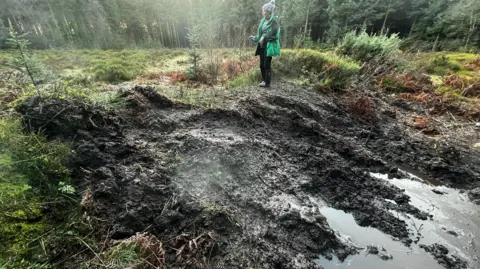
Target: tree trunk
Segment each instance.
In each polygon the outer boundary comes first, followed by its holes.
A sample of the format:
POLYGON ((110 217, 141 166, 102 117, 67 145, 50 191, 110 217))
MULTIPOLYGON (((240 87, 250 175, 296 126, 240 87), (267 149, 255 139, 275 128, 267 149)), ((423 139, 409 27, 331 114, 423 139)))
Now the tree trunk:
POLYGON ((441 34, 437 34, 435 41, 433 45, 432 50, 434 52, 436 51, 439 39, 439 35, 441 34))
MULTIPOLYGON (((19 22, 13 13, 11 11, 10 15, 11 13, 14 22, 17 28, 18 28, 23 31, 23 30, 19 22)), ((10 27, 14 28, 13 26, 10 27)))
POLYGON ((470 25, 468 35, 467 34, 467 39, 465 45, 465 47, 466 49, 469 44, 470 40, 473 33, 477 27, 477 18, 475 15, 474 17, 473 10, 470 17, 470 25))
POLYGON ((391 1, 390 1, 386 12, 384 20, 381 31, 381 35, 383 35, 385 30, 388 17, 388 16, 390 12, 391 1))
POLYGON ((305 23, 304 32, 303 40, 305 41, 307 33, 308 24, 310 9, 310 0, 307 0, 307 11, 305 23))
POLYGON ((416 25, 417 17, 419 15, 416 15, 413 23, 409 32, 408 38, 410 38, 416 25))
POLYGON ((168 18, 166 23, 167 23, 166 29, 167 27, 167 36, 169 47, 172 47, 172 35, 170 29, 171 31, 170 27, 169 20, 168 18))
POLYGON ((49 0, 45 1, 47 2, 49 9, 50 12, 54 23, 57 29, 57 31, 61 32, 60 27, 59 27, 57 19, 56 19, 52 9, 51 6, 50 2, 49 0))

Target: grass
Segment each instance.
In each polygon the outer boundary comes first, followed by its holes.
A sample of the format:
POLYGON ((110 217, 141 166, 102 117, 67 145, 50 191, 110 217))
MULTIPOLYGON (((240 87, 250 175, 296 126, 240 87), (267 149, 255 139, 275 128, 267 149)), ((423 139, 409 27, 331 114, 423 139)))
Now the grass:
MULTIPOLYGON (((96 81, 105 81, 110 82, 127 81, 133 79, 137 76, 142 75, 144 71, 152 68, 161 67, 164 62, 186 54, 183 50, 163 49, 160 50, 123 50, 119 51, 109 50, 39 50, 34 52, 39 61, 49 69, 57 73, 63 78, 67 80, 72 80, 82 78, 94 77, 96 81), (115 69, 124 69, 119 75, 115 75, 115 69)), ((4 61, 9 57, 13 55, 14 51, 2 50, 0 53, 0 62, 4 61)))
MULTIPOLYGON (((55 250, 65 249, 69 252, 86 247, 97 254, 95 239, 87 236, 91 229, 78 214, 78 203, 74 188, 70 184, 69 170, 70 148, 64 143, 48 141, 39 134, 24 133, 20 119, 2 117, 0 121, 0 243, 0 265, 7 264, 15 268, 37 268, 48 263, 55 250), (51 219, 45 213, 45 205, 51 205, 62 221, 51 219)), ((255 86, 261 81, 257 58, 252 59, 254 52, 250 50, 224 50, 217 52, 222 58, 223 83, 212 87, 197 82, 181 81, 174 85, 161 81, 173 73, 183 74, 188 69, 188 58, 184 51, 172 50, 135 50, 113 51, 87 50, 62 50, 36 51, 38 59, 48 68, 60 74, 60 80, 37 87, 32 87, 0 81, 0 92, 13 92, 4 108, 11 108, 23 99, 41 92, 43 97, 67 98, 80 98, 86 102, 110 108, 122 106, 122 101, 109 83, 136 80, 140 77, 157 86, 157 91, 171 99, 193 105, 210 108, 222 107, 229 101, 238 99, 239 93, 257 89, 249 86, 255 86)), ((360 72, 359 63, 348 57, 340 56, 330 51, 282 49, 282 56, 273 59, 273 77, 275 81, 284 80, 305 85, 317 85, 334 89, 343 89, 349 86, 360 72)), ((467 69, 467 65, 476 59, 478 55, 462 53, 429 53, 416 55, 411 68, 417 72, 428 72, 437 92, 472 104, 479 99, 462 96, 461 91, 446 84, 448 72, 461 77, 480 78, 480 69, 467 69)), ((118 245, 99 255, 101 259, 93 261, 111 268, 123 268, 140 266, 146 261, 141 244, 131 241, 118 245)), ((407 88, 403 82, 412 82, 413 79, 387 78, 383 82, 389 91, 402 92, 407 88)), ((202 204, 208 212, 221 212, 226 209, 217 205, 202 204)), ((354 107, 362 108, 369 103, 364 100, 354 100, 354 107)), ((0 61, 11 55, 12 51, 0 51, 0 61)))
POLYGON ((165 268, 165 251, 162 242, 156 237, 148 233, 137 233, 137 235, 119 242, 108 250, 101 253, 97 253, 93 259, 86 261, 81 264, 80 268, 103 268, 115 269, 132 268, 165 268))
POLYGON ((308 78, 311 84, 320 83, 320 85, 334 89, 343 89, 349 86, 359 73, 360 67, 358 63, 347 57, 339 56, 332 52, 321 52, 314 50, 283 50, 281 55, 276 63, 276 69, 280 75, 289 78, 308 78))
POLYGON ((103 263, 109 268, 115 269, 116 268, 120 269, 125 268, 137 268, 142 265, 145 266, 144 262, 142 259, 140 246, 134 242, 127 243, 123 243, 116 246, 112 248, 104 254, 103 263))
MULTIPOLYGON (((174 100, 206 107, 217 107, 230 98, 233 92, 249 88, 244 86, 255 86, 261 81, 258 65, 258 57, 254 57, 254 48, 242 49, 220 49, 216 52, 221 59, 222 68, 217 82, 213 87, 203 85, 212 83, 193 83, 184 79, 189 66, 189 60, 186 50, 157 49, 147 50, 59 50, 34 51, 41 64, 60 74, 60 86, 48 86, 43 91, 65 98, 72 95, 105 106, 116 106, 122 104, 109 84, 127 81, 143 84, 152 84, 157 86, 159 92, 174 100), (61 86, 65 82, 69 86, 61 86)), ((337 55, 331 50, 299 49, 301 50, 282 49, 281 56, 272 60, 274 82, 282 80, 291 83, 337 90, 348 88, 355 80, 360 71, 359 63, 346 56, 337 55)), ((480 77, 480 68, 471 70, 467 65, 478 57, 474 54, 462 53, 420 53, 418 54, 402 54, 401 58, 408 59, 404 63, 407 71, 428 73, 436 88, 443 85, 447 74, 452 73, 469 79, 480 77)), ((397 81, 387 78, 383 84, 392 91, 401 92, 407 89, 397 81)), ((36 93, 30 89, 22 90, 28 94, 20 93, 9 85, 8 96, 15 98, 19 95, 29 96, 36 93)), ((12 51, 0 51, 0 61, 11 55, 12 51)), ((0 82, 0 92, 4 91, 0 82)))
POLYGON ((433 85, 439 93, 446 94, 460 98, 461 97, 461 91, 466 87, 480 80, 480 67, 478 63, 480 62, 480 55, 468 53, 446 52, 438 52, 434 53, 426 53, 404 54, 404 59, 409 62, 408 71, 419 74, 417 73, 423 73, 428 75, 433 85))
POLYGON ((241 89, 233 88, 227 89, 221 86, 211 87, 203 85, 186 85, 182 86, 156 86, 157 92, 173 100, 187 104, 208 108, 216 108, 223 107, 228 101, 236 99, 233 97, 234 93, 241 91, 248 91, 245 88, 241 89))
MULTIPOLYGON (((232 88, 238 88, 244 86, 253 86, 259 84, 261 81, 261 74, 260 69, 256 68, 251 70, 246 73, 239 76, 229 81, 229 87, 232 88)), ((274 76, 273 72, 271 76, 274 76)))
POLYGON ((471 76, 474 75, 479 75, 479 70, 475 71, 469 70, 465 67, 480 56, 476 54, 463 53, 445 52, 437 52, 435 53, 428 53, 408 54, 404 54, 404 57, 409 61, 411 69, 419 70, 427 73, 431 75, 443 76, 449 73, 465 75, 471 76))

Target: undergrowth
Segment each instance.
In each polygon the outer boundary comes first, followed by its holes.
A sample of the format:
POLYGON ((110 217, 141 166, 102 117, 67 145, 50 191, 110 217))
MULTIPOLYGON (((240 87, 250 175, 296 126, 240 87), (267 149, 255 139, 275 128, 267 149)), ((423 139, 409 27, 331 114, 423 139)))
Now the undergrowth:
POLYGON ((389 36, 385 35, 370 35, 363 30, 357 34, 356 31, 352 31, 346 34, 337 49, 342 54, 350 56, 356 60, 359 61, 367 62, 375 58, 385 60, 389 60, 400 53, 401 40, 396 33, 389 36))
POLYGON ((314 50, 289 50, 287 49, 282 51, 282 55, 273 63, 280 77, 306 77, 310 82, 312 84, 320 83, 321 86, 337 90, 338 89, 343 89, 350 85, 359 73, 360 67, 358 63, 350 59, 336 55, 332 52, 321 52, 314 50))
POLYGON ((100 81, 104 81, 112 83, 132 80, 139 74, 143 71, 143 67, 135 62, 119 59, 112 59, 114 60, 103 61, 99 61, 95 63, 91 71, 95 76, 96 79, 100 81))
POLYGON ((18 88, 10 93, 13 97, 3 101, 0 97, 0 108, 12 108, 27 98, 40 95, 42 98, 79 99, 97 106, 101 106, 107 108, 116 108, 124 106, 124 102, 117 91, 112 91, 107 87, 102 87, 86 86, 71 84, 66 81, 52 81, 54 82, 34 87, 36 86, 31 85, 25 88, 18 88))
POLYGON ((425 71, 430 74, 438 75, 442 76, 446 75, 451 72, 457 72, 461 70, 462 70, 462 66, 455 60, 448 57, 444 55, 440 55, 433 58, 429 60, 427 66, 425 67, 425 71))
MULTIPOLYGON (((255 68, 256 69, 252 69, 245 73, 232 79, 229 83, 229 87, 233 88, 237 88, 243 86, 250 86, 257 85, 261 80, 261 73, 259 69, 255 68)), ((272 77, 273 77, 277 74, 272 72, 272 77)))
POLYGON ((71 153, 69 146, 55 141, 47 142, 45 138, 39 135, 31 133, 25 133, 20 119, 9 117, 0 119, 0 242, 0 264, 7 268, 53 268, 52 260, 60 254, 71 254, 84 246, 77 241, 85 236, 89 229, 87 224, 77 214, 77 201, 75 188, 70 183, 68 166, 71 153))

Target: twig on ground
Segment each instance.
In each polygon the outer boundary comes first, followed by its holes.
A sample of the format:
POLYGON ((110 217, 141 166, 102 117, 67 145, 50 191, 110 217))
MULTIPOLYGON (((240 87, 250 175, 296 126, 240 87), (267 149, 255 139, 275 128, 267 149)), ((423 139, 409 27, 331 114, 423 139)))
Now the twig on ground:
POLYGON ((54 119, 62 113, 68 108, 70 108, 70 106, 68 106, 66 107, 61 110, 56 114, 49 120, 43 125, 38 129, 41 129, 51 122, 54 119))

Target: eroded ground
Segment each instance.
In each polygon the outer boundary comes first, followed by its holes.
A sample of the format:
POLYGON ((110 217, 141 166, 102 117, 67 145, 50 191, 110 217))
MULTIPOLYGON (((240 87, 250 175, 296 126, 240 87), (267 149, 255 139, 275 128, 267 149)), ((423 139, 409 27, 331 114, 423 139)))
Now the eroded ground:
MULTIPOLYGON (((391 262, 412 250, 416 253, 409 268, 435 268, 440 265, 449 268, 476 268, 480 266, 475 249, 459 255, 456 250, 429 244, 420 248, 422 241, 421 229, 411 225, 410 219, 428 223, 437 220, 436 212, 412 202, 411 195, 388 180, 374 174, 407 180, 416 178, 412 174, 433 182, 473 188, 480 177, 479 155, 477 150, 447 140, 429 139, 417 134, 404 124, 408 104, 391 104, 379 99, 372 99, 374 109, 363 114, 353 109, 346 95, 319 94, 297 86, 280 84, 270 91, 252 89, 248 94, 233 97, 222 109, 204 109, 176 103, 157 94, 153 88, 139 86, 122 90, 127 108, 107 111, 72 101, 29 99, 18 108, 30 127, 44 130, 49 137, 74 142, 76 183, 84 192, 83 206, 98 222, 99 232, 114 240, 126 239, 138 232, 150 232, 159 238, 165 251, 162 263, 171 268, 295 268, 337 268, 353 257, 365 256, 365 251, 376 259, 367 263, 388 268, 406 268, 391 262), (360 234, 366 226, 385 237, 376 243, 388 246, 368 246, 360 239, 349 239, 342 235, 341 227, 334 227, 335 218, 342 218, 351 213, 359 228, 351 227, 360 234), (387 248, 397 244, 406 250, 401 252, 387 248)), ((475 235, 470 240, 475 244, 480 243, 476 237, 477 227, 466 228, 475 235)))

